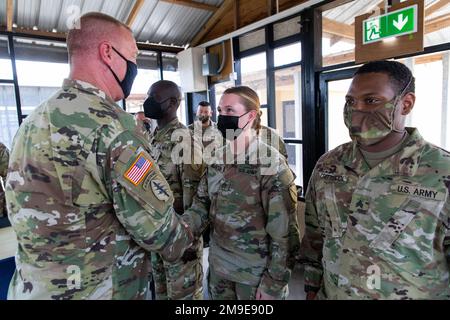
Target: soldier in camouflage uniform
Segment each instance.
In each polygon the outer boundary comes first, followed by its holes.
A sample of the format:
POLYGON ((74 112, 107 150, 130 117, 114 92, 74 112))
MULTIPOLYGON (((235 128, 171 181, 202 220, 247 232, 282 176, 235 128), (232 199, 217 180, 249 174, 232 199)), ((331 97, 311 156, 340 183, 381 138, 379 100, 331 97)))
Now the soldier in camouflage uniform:
POLYGON ((182 224, 172 207, 173 196, 157 165, 149 155, 148 144, 137 129, 133 117, 125 112, 114 102, 127 97, 137 71, 135 63, 138 50, 130 29, 125 25, 110 17, 99 13, 90 13, 80 18, 80 29, 70 29, 67 40, 72 74, 59 91, 30 114, 20 128, 13 142, 10 165, 6 185, 6 193, 9 217, 18 239, 17 268, 9 288, 8 299, 145 299, 148 295, 150 263, 149 251, 157 251, 170 261, 177 260, 191 244, 193 238, 186 226, 182 224))
POLYGON ((318 162, 311 178, 306 197, 306 234, 302 244, 302 250, 305 260, 305 287, 309 298, 332 299, 450 299, 449 275, 450 253, 450 153, 424 141, 416 128, 405 128, 405 119, 414 106, 415 94, 414 78, 408 68, 400 63, 391 61, 379 61, 363 65, 356 74, 347 96, 344 114, 353 142, 345 144, 324 155, 318 162))
POLYGON ((7 148, 4 144, 0 143, 0 218, 2 218, 6 217, 6 204, 5 199, 4 186, 6 179, 9 157, 9 152, 7 148))
POLYGON ((280 154, 284 156, 287 160, 288 159, 288 155, 286 146, 283 139, 281 137, 274 129, 261 125, 261 129, 259 133, 261 137, 265 143, 270 145, 276 147, 280 154))
POLYGON ((210 144, 216 141, 216 136, 222 137, 220 133, 217 129, 216 123, 211 120, 212 115, 212 111, 211 106, 207 101, 201 101, 198 106, 196 115, 198 120, 189 126, 188 127, 192 134, 197 136, 196 139, 202 141, 203 148, 207 148, 210 144))
MULTIPOLYGON (((157 120, 158 126, 150 140, 151 155, 156 161, 168 183, 174 196, 174 207, 176 212, 181 215, 190 207, 203 172, 201 149, 195 148, 190 149, 192 141, 190 131, 177 119, 177 113, 181 100, 181 93, 177 85, 170 81, 159 81, 151 86, 148 98, 144 104, 145 115, 149 118, 157 120), (176 152, 176 148, 187 142, 185 151, 192 151, 191 157, 186 160, 182 158, 180 163, 174 162, 173 156, 176 152), (195 152, 198 152, 195 160, 195 152)), ((200 300, 203 296, 203 289, 202 284, 203 276, 202 263, 203 243, 200 238, 193 247, 189 249, 190 256, 185 255, 181 260, 173 263, 163 261, 163 257, 157 253, 152 253, 152 260, 153 276, 155 283, 156 299, 161 300, 200 300)))
POLYGON ((237 299, 241 300, 256 299, 285 299, 288 293, 288 284, 295 261, 294 257, 299 248, 299 233, 296 217, 297 195, 294 177, 285 160, 276 149, 269 146, 259 139, 256 131, 259 126, 259 98, 253 90, 247 87, 237 87, 226 90, 220 102, 218 128, 226 138, 228 129, 233 135, 236 131, 237 138, 220 149, 216 154, 216 162, 208 166, 199 186, 193 205, 183 216, 190 226, 195 226, 197 236, 210 223, 210 238, 208 286, 211 299, 237 299), (266 167, 276 163, 273 168, 266 167))

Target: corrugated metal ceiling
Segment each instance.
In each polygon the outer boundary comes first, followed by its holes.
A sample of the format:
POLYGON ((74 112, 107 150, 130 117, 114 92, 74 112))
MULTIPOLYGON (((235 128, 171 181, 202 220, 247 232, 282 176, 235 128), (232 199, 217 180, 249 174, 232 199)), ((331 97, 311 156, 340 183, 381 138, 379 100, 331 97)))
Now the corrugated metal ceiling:
MULTIPOLYGON (((157 0, 145 0, 135 20, 131 26, 135 36, 139 42, 159 43, 169 45, 184 46, 190 42, 212 15, 212 11, 184 6, 157 0)), ((31 29, 35 27, 43 31, 50 31, 67 32, 69 23, 77 13, 83 14, 94 11, 101 12, 112 16, 121 21, 125 22, 137 0, 15 0, 14 22, 18 27, 31 29)), ((6 1, 0 1, 0 25, 6 25, 6 1)), ((223 0, 196 0, 196 2, 218 7, 222 4, 223 0)))

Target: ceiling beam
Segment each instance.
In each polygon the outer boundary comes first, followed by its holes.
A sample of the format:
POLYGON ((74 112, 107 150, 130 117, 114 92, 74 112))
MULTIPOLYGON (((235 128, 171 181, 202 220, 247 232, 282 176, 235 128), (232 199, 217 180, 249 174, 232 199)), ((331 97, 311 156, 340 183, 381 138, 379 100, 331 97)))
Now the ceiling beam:
POLYGON ((450 26, 450 12, 449 14, 445 14, 441 16, 434 18, 425 22, 425 34, 435 32, 448 27, 450 26))
POLYGON ((194 38, 191 45, 193 47, 197 46, 201 41, 207 34, 207 33, 213 29, 223 16, 231 10, 232 10, 234 4, 234 0, 225 0, 220 7, 215 13, 202 28, 199 32, 194 38))
POLYGON ((8 31, 12 31, 13 26, 14 10, 14 1, 12 0, 6 0, 7 21, 7 29, 8 31))
POLYGON ((332 20, 328 18, 323 17, 322 22, 323 20, 323 30, 325 33, 344 38, 353 40, 355 31, 353 26, 347 24, 332 20))
POLYGON ((136 1, 126 21, 126 24, 129 26, 127 27, 131 27, 135 20, 138 14, 145 2, 145 0, 136 0, 136 1))
MULTIPOLYGON (((66 41, 67 34, 59 32, 56 33, 52 32, 43 31, 28 29, 15 29, 14 32, 8 32, 6 27, 0 25, 0 32, 13 35, 13 36, 35 38, 35 39, 51 41, 64 42, 66 41)), ((181 47, 152 44, 142 43, 138 42, 137 45, 139 50, 158 51, 173 53, 179 53, 185 49, 181 47)))
POLYGON ((215 6, 201 3, 195 1, 185 0, 162 0, 160 1, 165 2, 193 8, 205 10, 213 12, 216 12, 219 8, 215 6))
POLYGON ((239 0, 234 0, 233 8, 234 16, 234 30, 238 30, 240 25, 240 17, 239 10, 240 4, 239 0))
POLYGON ((450 1, 446 0, 438 0, 438 1, 434 3, 425 9, 425 17, 429 16, 445 7, 450 4, 450 1))
POLYGON ((268 17, 273 15, 277 13, 276 2, 276 0, 267 0, 267 15, 268 17))

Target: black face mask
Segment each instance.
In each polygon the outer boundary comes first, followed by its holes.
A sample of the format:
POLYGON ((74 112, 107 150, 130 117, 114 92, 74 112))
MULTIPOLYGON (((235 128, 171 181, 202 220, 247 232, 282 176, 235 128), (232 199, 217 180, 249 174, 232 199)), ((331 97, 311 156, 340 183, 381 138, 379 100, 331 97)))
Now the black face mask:
POLYGON ((224 138, 236 140, 236 139, 242 132, 247 126, 250 122, 246 122, 248 123, 242 128, 239 128, 239 119, 246 115, 251 111, 248 112, 240 116, 227 116, 219 115, 217 125, 218 129, 221 133, 224 138), (227 130, 232 130, 234 131, 234 135, 227 137, 227 130))
POLYGON ((149 96, 144 103, 143 108, 144 106, 144 113, 147 118, 158 120, 163 118, 165 114, 165 110, 163 110, 162 105, 163 104, 167 101, 171 99, 172 98, 169 98, 161 102, 157 102, 152 96, 149 96))
POLYGON ((124 99, 128 98, 129 94, 130 95, 133 84, 138 72, 138 68, 136 64, 131 61, 128 60, 120 53, 113 47, 112 48, 122 59, 126 61, 127 65, 127 70, 124 78, 121 82, 116 74, 108 64, 108 67, 112 73, 122 90, 124 95, 124 99))

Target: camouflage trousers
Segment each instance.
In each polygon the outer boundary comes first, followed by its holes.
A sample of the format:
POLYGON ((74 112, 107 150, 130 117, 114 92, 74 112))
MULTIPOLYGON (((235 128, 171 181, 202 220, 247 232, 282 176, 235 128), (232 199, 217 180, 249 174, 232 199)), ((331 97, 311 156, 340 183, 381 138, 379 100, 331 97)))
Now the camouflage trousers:
POLYGON ((203 254, 203 241, 200 240, 195 246, 197 258, 194 260, 184 263, 181 259, 173 263, 168 263, 164 261, 159 254, 152 252, 151 255, 152 270, 155 289, 156 300, 203 300, 203 287, 202 283, 203 279, 203 268, 202 264, 203 254))
POLYGON ((239 283, 228 280, 223 278, 216 273, 209 267, 208 274, 208 291, 210 300, 255 300, 256 296, 257 286, 252 286, 239 283))

